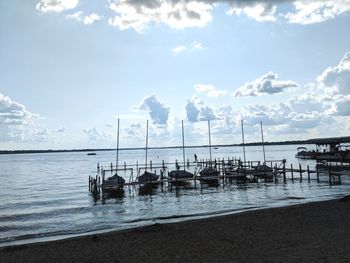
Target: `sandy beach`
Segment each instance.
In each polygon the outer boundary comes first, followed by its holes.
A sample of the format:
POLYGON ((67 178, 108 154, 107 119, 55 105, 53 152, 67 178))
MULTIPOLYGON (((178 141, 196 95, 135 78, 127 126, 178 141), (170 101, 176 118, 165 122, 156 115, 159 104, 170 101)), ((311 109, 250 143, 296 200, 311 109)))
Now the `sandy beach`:
POLYGON ((349 225, 350 211, 350 197, 342 199, 278 208, 259 210, 236 214, 169 224, 157 224, 150 226, 104 234, 79 237, 57 241, 5 247, 0 248, 0 262, 146 262, 350 262, 350 229, 349 225))

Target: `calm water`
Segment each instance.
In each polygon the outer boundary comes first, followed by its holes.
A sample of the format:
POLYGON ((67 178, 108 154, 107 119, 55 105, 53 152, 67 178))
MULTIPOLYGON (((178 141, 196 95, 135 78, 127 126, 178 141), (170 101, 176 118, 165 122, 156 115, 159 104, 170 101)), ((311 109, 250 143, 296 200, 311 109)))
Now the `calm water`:
MULTIPOLYGON (((89 156, 85 153, 60 153, 40 154, 0 155, 0 180, 2 186, 0 192, 0 246, 54 239, 94 232, 100 232, 133 227, 148 224, 179 221, 189 219, 228 213, 251 209, 281 206, 307 202, 337 198, 349 194, 350 176, 344 176, 341 185, 329 186, 328 177, 321 177, 321 182, 304 180, 301 184, 298 180, 285 184, 281 181, 277 183, 226 184, 215 187, 204 187, 189 185, 185 188, 170 191, 166 187, 154 189, 151 194, 145 194, 137 187, 125 188, 121 196, 96 199, 88 192, 88 175, 95 175, 96 166, 98 162, 105 165, 115 161, 116 152, 97 152, 97 156, 89 156)), ((287 159, 288 167, 292 162, 295 167, 299 162, 294 157, 297 146, 266 146, 267 160, 287 159)), ((154 162, 182 160, 182 150, 178 149, 149 150, 149 159, 154 162)), ((144 150, 134 150, 132 151, 120 151, 119 156, 120 163, 125 162, 135 164, 136 160, 144 162, 144 150)), ((212 149, 214 157, 241 157, 242 149, 233 147, 227 148, 212 149)), ((263 160, 261 147, 247 147, 247 160, 263 160)), ((209 150, 204 148, 186 149, 187 156, 193 161, 193 153, 197 154, 199 159, 209 157, 209 150)), ((309 165, 312 169, 315 165, 314 161, 300 161, 303 166, 309 165)))

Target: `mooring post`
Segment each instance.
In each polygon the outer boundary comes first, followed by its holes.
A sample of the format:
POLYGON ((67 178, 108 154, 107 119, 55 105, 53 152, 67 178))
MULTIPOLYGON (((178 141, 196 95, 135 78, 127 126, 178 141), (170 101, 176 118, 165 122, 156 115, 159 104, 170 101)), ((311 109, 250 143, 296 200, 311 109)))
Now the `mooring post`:
POLYGON ((100 166, 98 162, 97 164, 97 172, 98 174, 100 170, 100 166))
POLYGON ((293 165, 291 162, 291 174, 292 182, 294 179, 294 174, 293 165))
POLYGON ((286 183, 286 169, 285 168, 286 162, 283 162, 283 175, 284 183, 286 183))
POLYGON ((152 161, 150 159, 150 170, 152 170, 152 161))
POLYGON ((316 170, 317 180, 319 183, 319 169, 317 165, 316 164, 316 170))
POLYGON ((89 191, 91 191, 91 176, 89 174, 89 191))
POLYGON ((299 167, 300 177, 300 181, 302 181, 302 168, 300 163, 299 162, 299 167))
POLYGON ((126 171, 126 162, 124 160, 124 171, 126 171))
POLYGON ((111 163, 110 166, 111 174, 113 171, 113 163, 111 163))
POLYGON ((310 174, 309 165, 307 165, 307 170, 308 178, 308 182, 310 182, 310 174))

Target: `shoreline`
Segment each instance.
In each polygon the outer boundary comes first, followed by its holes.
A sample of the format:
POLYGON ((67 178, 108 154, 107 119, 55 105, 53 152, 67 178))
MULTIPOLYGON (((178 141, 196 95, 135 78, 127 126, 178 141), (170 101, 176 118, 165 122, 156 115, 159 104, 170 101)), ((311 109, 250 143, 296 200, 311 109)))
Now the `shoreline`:
POLYGON ((26 244, 0 247, 0 262, 111 262, 152 262, 156 261, 167 262, 291 262, 299 261, 304 262, 320 261, 325 262, 345 262, 350 260, 350 241, 350 229, 347 224, 350 217, 350 196, 340 199, 301 204, 284 207, 260 209, 238 213, 172 223, 158 224, 98 234, 91 234, 53 241, 26 244))

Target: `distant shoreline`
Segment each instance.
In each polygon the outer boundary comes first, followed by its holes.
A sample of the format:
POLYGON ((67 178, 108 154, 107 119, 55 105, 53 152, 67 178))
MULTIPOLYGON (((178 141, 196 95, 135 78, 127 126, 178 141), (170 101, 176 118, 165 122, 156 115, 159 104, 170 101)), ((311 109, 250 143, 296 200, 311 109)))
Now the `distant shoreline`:
MULTIPOLYGON (((4 150, 0 150, 0 154, 27 154, 44 153, 48 153, 81 152, 89 152, 110 151, 114 151, 117 149, 113 148, 106 148, 104 149, 79 149, 57 150, 4 150)), ((285 142, 264 142, 264 146, 271 145, 287 145, 308 144, 312 144, 305 141, 287 141, 285 142)), ((182 146, 164 146, 162 147, 148 147, 149 150, 156 149, 171 149, 182 148, 182 146)), ((211 147, 219 147, 217 148, 223 147, 227 147, 242 146, 242 144, 228 144, 226 145, 211 145, 211 147)), ((118 149, 121 151, 132 150, 141 150, 146 149, 143 147, 133 147, 129 148, 122 148, 118 149)), ((185 148, 205 148, 210 146, 208 145, 194 145, 190 146, 185 146, 185 148)), ((245 143, 245 146, 260 146, 263 144, 260 142, 255 142, 251 143, 245 143)))
MULTIPOLYGON (((301 145, 321 143, 350 143, 350 136, 343 137, 322 138, 303 140, 280 141, 276 142, 264 142, 265 146, 280 145, 301 145)), ((87 152, 110 151, 115 151, 115 148, 107 148, 103 149, 79 149, 57 150, 50 150, 52 149, 44 150, 0 150, 0 154, 24 154, 47 153, 54 153, 77 152, 87 152)), ((235 147, 243 146, 241 142, 240 144, 226 144, 222 145, 218 144, 215 145, 211 145, 211 147, 235 147)), ((171 149, 182 148, 182 146, 165 146, 161 147, 148 147, 148 149, 171 149)), ((134 150, 142 150, 146 148, 142 147, 132 147, 130 148, 120 148, 119 151, 134 150)), ((259 146, 263 145, 263 142, 253 142, 249 143, 245 143, 244 146, 259 146)), ((185 146, 185 148, 205 148, 210 146, 208 145, 194 145, 190 146, 185 146)))

